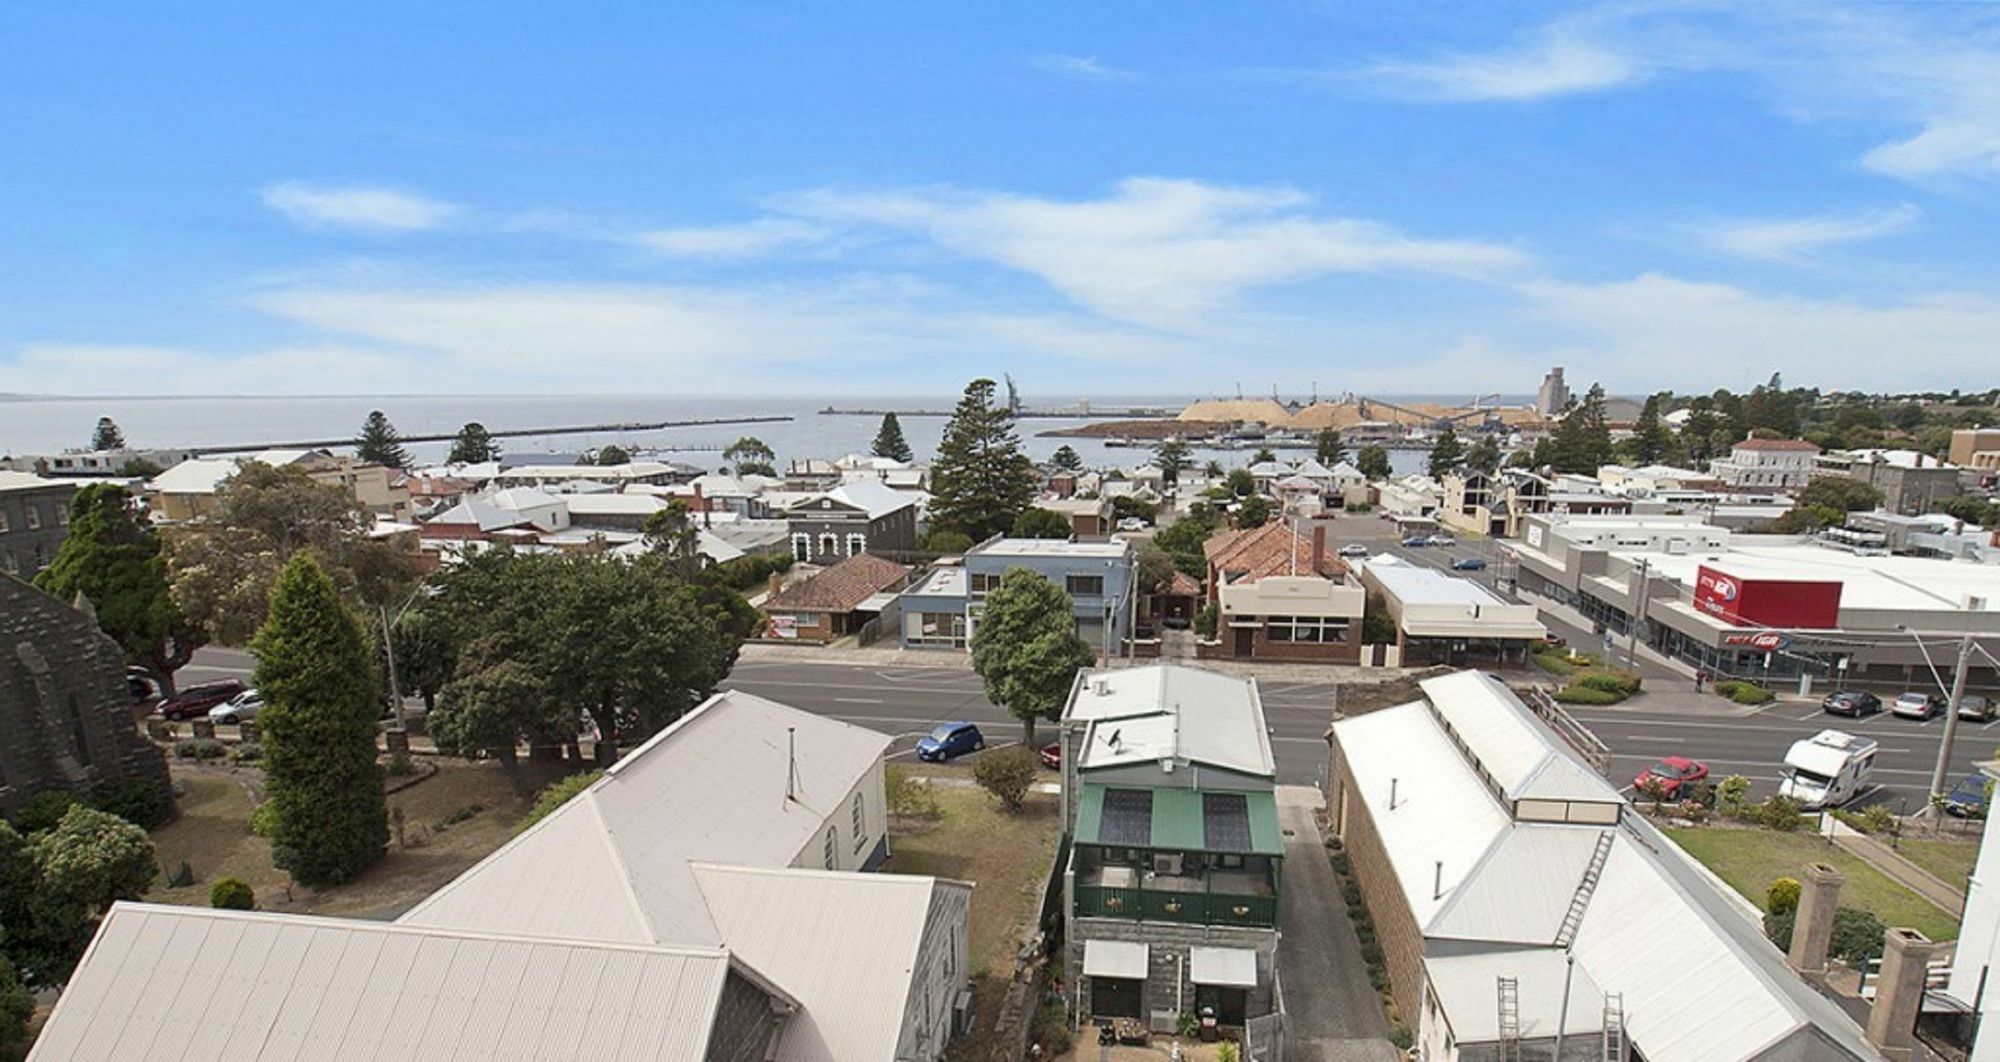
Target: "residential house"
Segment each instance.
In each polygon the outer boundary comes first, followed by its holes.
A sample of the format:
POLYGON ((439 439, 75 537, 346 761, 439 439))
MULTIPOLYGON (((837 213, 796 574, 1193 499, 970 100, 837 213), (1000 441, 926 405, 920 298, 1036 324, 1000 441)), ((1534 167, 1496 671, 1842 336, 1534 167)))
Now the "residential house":
POLYGON ((799 501, 785 511, 794 556, 797 560, 829 565, 844 557, 867 553, 895 557, 916 551, 918 500, 915 495, 894 490, 876 481, 858 481, 841 485, 799 501))
POLYGON ((1126 541, 1083 542, 995 537, 975 547, 965 555, 968 595, 965 607, 968 635, 975 626, 987 594, 999 586, 1004 574, 1018 567, 1033 570, 1064 590, 1072 600, 1078 636, 1107 656, 1122 652, 1120 648, 1129 638, 1134 600, 1134 550, 1126 541))
POLYGON ((1529 648, 1542 642, 1548 633, 1534 604, 1511 604, 1475 581, 1423 565, 1406 563, 1393 554, 1382 554, 1359 565, 1361 583, 1367 591, 1379 595, 1396 630, 1397 663, 1404 668, 1433 665, 1509 667, 1526 666, 1529 648))
POLYGON ((829 490, 843 482, 842 469, 834 463, 823 459, 810 458, 806 459, 793 459, 788 465, 783 478, 785 489, 806 492, 821 492, 829 490))
POLYGON ((766 619, 765 638, 826 643, 856 632, 864 623, 878 615, 896 598, 896 592, 907 582, 912 568, 865 553, 854 555, 770 595, 761 606, 766 619))
POLYGON ((1101 495, 1096 497, 1059 497, 1043 496, 1032 503, 1033 507, 1045 509, 1061 515, 1070 523, 1072 537, 1078 540, 1100 539, 1109 536, 1113 530, 1113 504, 1110 497, 1101 495))
POLYGON ((225 458, 192 458, 163 471, 147 483, 146 494, 148 507, 154 518, 173 523, 181 523, 213 515, 219 504, 217 497, 221 484, 240 469, 237 461, 225 458))
POLYGON ((691 481, 702 471, 682 464, 649 460, 636 460, 617 465, 529 464, 507 467, 494 480, 504 486, 524 486, 547 487, 584 482, 594 482, 615 488, 631 484, 671 485, 691 481))
POLYGON ((127 470, 136 466, 151 466, 163 469, 195 456, 193 451, 160 449, 140 450, 127 448, 111 450, 76 450, 47 454, 23 454, 0 458, 0 471, 15 471, 53 477, 134 478, 127 470))
POLYGON ((1727 1062, 1731 1060, 1873 1059, 1880 1057, 1845 1011, 1794 974, 1760 927, 1759 913, 1631 808, 1617 789, 1577 756, 1501 682, 1480 672, 1466 671, 1421 681, 1421 700, 1336 721, 1330 730, 1329 815, 1373 921, 1399 1012, 1415 1023, 1418 1056, 1438 1060, 1551 1057, 1557 1037, 1567 1038, 1563 1058, 1642 1058, 1650 1062, 1727 1062))
POLYGON ((1445 474, 1444 499, 1436 518, 1445 527, 1472 534, 1514 538, 1520 536, 1526 517, 1553 512, 1583 515, 1630 513, 1632 500, 1579 490, 1561 490, 1544 477, 1519 469, 1503 469, 1491 475, 1470 469, 1445 474))
POLYGON ((531 487, 513 487, 496 491, 482 499, 488 504, 499 509, 518 514, 526 523, 543 532, 557 532, 569 529, 573 523, 569 506, 580 495, 559 495, 531 487))
POLYGON ((1621 497, 1648 498, 1720 491, 1725 485, 1716 475, 1703 473, 1694 470, 1659 464, 1632 467, 1611 464, 1600 467, 1594 481, 1590 482, 1589 487, 1599 493, 1621 497))
POLYGON ((1317 524, 1304 535, 1290 521, 1277 521, 1256 529, 1221 531, 1205 543, 1207 601, 1220 612, 1214 640, 1198 645, 1201 658, 1349 664, 1359 663, 1365 592, 1350 580, 1348 565, 1327 551, 1324 524, 1317 524))
POLYGON ((1804 440, 1751 438, 1735 443, 1728 458, 1711 462, 1709 473, 1729 489, 1746 492, 1791 493, 1803 488, 1812 477, 1820 447, 1804 440))
POLYGON ((205 518, 215 514, 223 484, 249 462, 278 468, 297 467, 316 483, 337 487, 375 515, 392 520, 409 520, 416 512, 407 475, 402 471, 321 450, 297 449, 271 449, 239 458, 192 458, 157 474, 147 485, 148 504, 156 518, 175 523, 205 518))
POLYGON ((45 478, 22 472, 0 471, 0 574, 31 579, 53 561, 67 535, 72 500, 80 484, 70 480, 45 478))
POLYGON ((1917 514, 1934 509, 1938 504, 1960 493, 1976 478, 1976 474, 1912 450, 1865 449, 1822 453, 1816 460, 1815 475, 1842 475, 1876 488, 1883 496, 1882 507, 1894 513, 1917 514))
POLYGON ((929 470, 927 466, 874 455, 849 454, 835 462, 843 482, 874 480, 894 489, 915 492, 927 490, 929 482, 929 470))
POLYGON ((1442 485, 1425 475, 1413 474, 1405 477, 1383 481, 1374 486, 1375 502, 1385 515, 1433 518, 1443 503, 1444 491, 1442 485))
MULTIPOLYGON (((502 543, 524 545, 538 542, 543 533, 552 529, 536 525, 530 515, 518 510, 500 507, 485 499, 467 498, 417 525, 420 537, 426 544, 455 543, 502 543)), ((566 510, 563 516, 566 525, 566 510)))
POLYGON ((937 566, 898 598, 896 611, 900 619, 901 643, 904 648, 966 649, 969 637, 969 578, 966 568, 959 564, 937 566))
POLYGON ((1180 1014, 1212 1012, 1222 1027, 1248 1033, 1257 1058, 1271 1051, 1279 991, 1276 969, 1284 844, 1276 810, 1273 753, 1255 680, 1172 664, 1079 673, 1060 723, 1067 860, 1061 868, 1066 931, 1063 962, 1073 1010, 1082 1019, 1134 1018, 1171 1032, 1180 1014))

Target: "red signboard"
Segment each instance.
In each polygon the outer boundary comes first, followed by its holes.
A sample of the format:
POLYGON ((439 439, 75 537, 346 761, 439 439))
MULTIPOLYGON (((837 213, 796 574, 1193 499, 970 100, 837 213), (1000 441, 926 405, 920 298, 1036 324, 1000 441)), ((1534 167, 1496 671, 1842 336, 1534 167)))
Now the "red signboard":
POLYGON ((1741 578, 1719 568, 1703 565, 1698 568, 1693 602, 1698 609, 1736 625, 1781 628, 1832 629, 1837 627, 1842 584, 1837 581, 1741 578))

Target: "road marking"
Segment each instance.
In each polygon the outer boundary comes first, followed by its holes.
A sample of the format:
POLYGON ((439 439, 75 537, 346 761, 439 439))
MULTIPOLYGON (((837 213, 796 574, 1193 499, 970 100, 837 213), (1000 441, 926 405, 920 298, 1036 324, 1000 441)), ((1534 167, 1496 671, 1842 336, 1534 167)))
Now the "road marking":
POLYGON ((869 698, 837 697, 833 700, 837 703, 881 705, 887 703, 881 699, 869 698))
MULTIPOLYGON (((1796 717, 1796 721, 1805 722, 1816 718, 1824 714, 1828 714, 1819 710, 1815 710, 1807 715, 1796 717)), ((1857 723, 1861 720, 1857 717, 1857 723)))
MULTIPOLYGON (((881 685, 858 685, 823 682, 793 681, 759 678, 752 678, 745 682, 733 684, 740 688, 745 688, 754 692, 756 687, 790 687, 825 690, 854 690, 872 692, 891 692, 881 685)), ((894 686, 893 692, 916 693, 931 693, 964 696, 970 691, 963 689, 904 686, 894 686)))

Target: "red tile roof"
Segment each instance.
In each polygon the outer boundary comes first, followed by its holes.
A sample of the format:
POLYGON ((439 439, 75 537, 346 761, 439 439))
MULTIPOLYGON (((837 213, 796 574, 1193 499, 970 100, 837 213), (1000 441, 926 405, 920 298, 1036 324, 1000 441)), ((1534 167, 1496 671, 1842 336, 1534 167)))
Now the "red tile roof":
POLYGON ((850 612, 870 596, 900 584, 911 573, 909 567, 865 553, 850 557, 799 582, 785 587, 764 602, 764 611, 809 611, 839 613, 850 612))
POLYGON ((1753 450, 1778 451, 1820 452, 1820 447, 1808 441, 1796 439, 1771 439, 1751 438, 1737 443, 1735 447, 1753 450))
MULTIPOLYGON (((1295 529, 1285 522, 1279 521, 1248 531, 1224 531, 1204 542, 1204 552, 1209 564, 1227 576, 1253 581, 1269 576, 1312 573, 1312 532, 1295 529)), ((1350 569, 1328 546, 1322 557, 1318 574, 1331 578, 1343 577, 1350 569)))

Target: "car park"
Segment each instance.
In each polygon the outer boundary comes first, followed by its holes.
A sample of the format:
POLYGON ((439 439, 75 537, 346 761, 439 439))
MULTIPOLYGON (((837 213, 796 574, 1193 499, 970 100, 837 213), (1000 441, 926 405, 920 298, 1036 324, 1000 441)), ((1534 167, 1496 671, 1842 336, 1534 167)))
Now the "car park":
POLYGON ((1897 716, 1927 721, 1939 714, 1943 707, 1942 699, 1936 695, 1920 691, 1907 691, 1898 695, 1890 705, 1890 711, 1897 716))
POLYGON ((208 717, 211 721, 219 725, 236 725, 256 718, 264 704, 261 692, 253 688, 237 695, 228 701, 209 710, 208 717))
POLYGON ((1828 714, 1843 715, 1857 718, 1878 713, 1882 710, 1882 702, 1874 694, 1861 690, 1841 690, 1827 695, 1822 701, 1822 711, 1828 714))
POLYGON ((1993 701, 1983 695, 1967 694, 1961 698, 1957 714, 1960 719, 1969 721, 1984 722, 1992 721, 1996 716, 1996 710, 1993 701))
POLYGON ((981 733, 975 724, 967 722, 948 722, 939 725, 917 742, 916 752, 919 759, 934 762, 941 762, 984 748, 985 742, 981 733))
POLYGON ((213 682, 189 686, 161 703, 158 707, 159 714, 166 720, 181 720, 205 717, 210 709, 224 703, 247 690, 248 686, 240 680, 226 679, 213 682))
POLYGON ((1487 562, 1484 558, 1475 556, 1457 559, 1451 563, 1451 569, 1459 571, 1480 571, 1487 568, 1487 562))
POLYGON ((1691 794, 1694 786, 1706 779, 1709 774, 1709 766, 1703 762, 1676 756, 1669 756, 1662 759, 1636 776, 1632 785, 1639 793, 1649 795, 1656 793, 1663 799, 1682 799, 1691 794))

